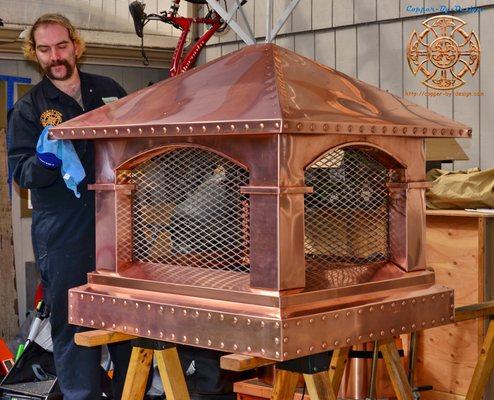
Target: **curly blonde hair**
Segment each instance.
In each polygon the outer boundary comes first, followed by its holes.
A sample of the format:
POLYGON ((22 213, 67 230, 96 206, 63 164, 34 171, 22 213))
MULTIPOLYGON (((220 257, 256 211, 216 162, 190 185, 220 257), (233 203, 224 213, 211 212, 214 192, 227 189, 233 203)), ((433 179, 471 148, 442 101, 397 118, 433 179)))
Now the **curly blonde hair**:
POLYGON ((28 34, 24 40, 23 49, 24 56, 28 59, 33 61, 37 61, 36 52, 36 44, 34 38, 35 31, 40 26, 46 24, 58 24, 66 28, 68 31, 70 39, 77 45, 79 50, 76 58, 80 58, 84 52, 86 47, 85 42, 68 18, 60 14, 54 13, 47 13, 39 17, 33 25, 28 34))

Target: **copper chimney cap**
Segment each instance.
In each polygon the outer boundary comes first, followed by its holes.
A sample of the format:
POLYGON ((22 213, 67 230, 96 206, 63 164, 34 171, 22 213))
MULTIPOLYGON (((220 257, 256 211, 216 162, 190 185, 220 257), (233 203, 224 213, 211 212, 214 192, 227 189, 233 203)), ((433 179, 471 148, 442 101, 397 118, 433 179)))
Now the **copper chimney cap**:
POLYGON ((52 137, 76 139, 123 137, 181 136, 185 133, 201 135, 288 133, 364 134, 369 135, 433 137, 471 137, 471 129, 467 126, 433 112, 427 109, 273 44, 262 44, 247 47, 183 74, 143 89, 115 102, 71 120, 51 129, 52 137))

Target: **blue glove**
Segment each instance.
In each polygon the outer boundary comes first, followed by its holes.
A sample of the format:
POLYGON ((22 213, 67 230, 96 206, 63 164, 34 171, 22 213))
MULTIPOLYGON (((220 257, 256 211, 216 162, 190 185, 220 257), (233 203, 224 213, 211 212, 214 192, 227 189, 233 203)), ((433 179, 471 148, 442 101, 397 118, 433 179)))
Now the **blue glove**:
POLYGON ((42 132, 38 140, 36 150, 36 154, 38 159, 43 166, 49 169, 56 169, 62 165, 62 160, 57 156, 58 148, 58 140, 48 140, 48 132, 52 125, 48 125, 42 132))
POLYGON ((80 199, 80 194, 77 189, 77 185, 83 180, 86 175, 84 169, 70 140, 48 140, 48 133, 51 126, 47 126, 42 132, 39 138, 36 149, 38 158, 42 164, 48 168, 54 169, 61 165, 61 173, 67 188, 73 191, 76 197, 80 199), (60 164, 56 165, 58 160, 60 164))

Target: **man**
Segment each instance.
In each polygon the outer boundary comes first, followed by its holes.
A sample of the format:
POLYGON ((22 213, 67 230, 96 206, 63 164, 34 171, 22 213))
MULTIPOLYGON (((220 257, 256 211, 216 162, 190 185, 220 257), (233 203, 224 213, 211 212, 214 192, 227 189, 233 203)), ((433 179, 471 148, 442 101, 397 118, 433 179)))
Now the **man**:
MULTIPOLYGON (((69 288, 86 283, 86 274, 95 268, 94 253, 94 193, 87 190, 87 184, 94 182, 94 150, 91 141, 74 141, 73 145, 87 176, 78 186, 81 195, 78 199, 66 186, 60 172, 61 161, 53 154, 36 151, 37 142, 44 127, 57 124, 99 107, 109 100, 126 95, 125 90, 110 78, 84 73, 77 68, 77 61, 84 51, 84 43, 69 19, 57 14, 45 14, 36 21, 25 41, 24 52, 28 59, 37 61, 44 74, 43 80, 15 104, 8 117, 8 143, 9 167, 14 179, 20 186, 31 190, 33 208, 32 227, 32 239, 35 258, 40 271, 45 292, 45 299, 51 311, 50 317, 56 370, 61 389, 65 400, 95 400, 100 398, 100 350, 96 348, 83 348, 74 344, 73 337, 78 328, 67 323, 67 292, 69 288)), ((130 347, 128 343, 109 346, 114 366, 114 398, 120 398, 130 353, 130 347)))

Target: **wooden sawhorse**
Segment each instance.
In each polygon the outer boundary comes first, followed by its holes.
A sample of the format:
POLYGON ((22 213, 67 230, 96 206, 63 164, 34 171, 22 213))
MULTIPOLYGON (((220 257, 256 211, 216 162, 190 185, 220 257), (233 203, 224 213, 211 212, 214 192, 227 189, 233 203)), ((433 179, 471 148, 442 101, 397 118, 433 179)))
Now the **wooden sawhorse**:
POLYGON ((75 343, 82 346, 91 347, 97 346, 129 340, 132 340, 133 347, 125 382, 122 396, 122 400, 143 400, 149 373, 153 360, 153 356, 156 357, 157 363, 165 394, 167 400, 189 400, 189 395, 178 354, 175 346, 166 342, 160 342, 120 333, 98 330, 83 332, 75 334, 75 343))

